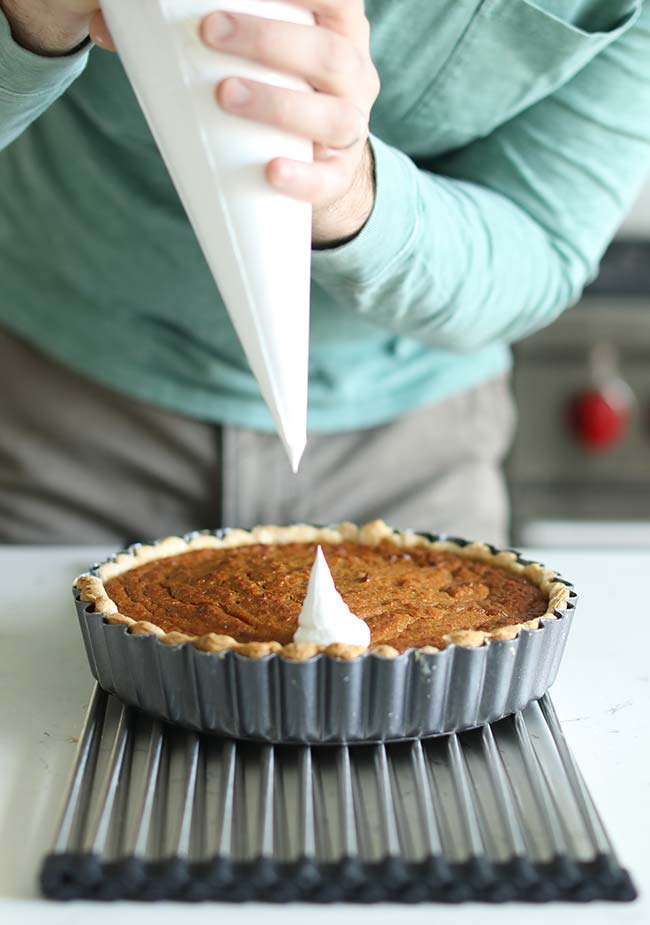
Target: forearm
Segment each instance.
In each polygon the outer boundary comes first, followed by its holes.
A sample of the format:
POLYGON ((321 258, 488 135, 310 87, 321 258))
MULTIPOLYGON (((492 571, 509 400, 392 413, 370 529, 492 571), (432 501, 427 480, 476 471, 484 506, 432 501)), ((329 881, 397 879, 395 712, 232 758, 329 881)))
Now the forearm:
MULTIPOLYGON (((587 280, 594 274, 597 263, 595 254, 591 260, 557 235, 544 228, 508 198, 483 186, 419 170, 415 179, 414 232, 410 243, 373 296, 375 322, 438 347, 467 352, 495 342, 511 343, 551 323, 567 307, 577 301, 587 280)), ((374 312, 368 304, 364 310, 374 312)))
POLYGON ((13 37, 22 47, 39 55, 52 56, 65 55, 78 46, 88 37, 91 13, 96 4, 87 0, 71 0, 64 6, 42 0, 0 0, 0 7, 4 12, 10 26, 13 37))
POLYGON ((314 281, 331 293, 342 307, 357 312, 383 328, 452 350, 468 351, 492 342, 512 342, 549 323, 576 299, 597 270, 601 256, 623 218, 650 167, 650 6, 644 6, 637 24, 628 33, 556 93, 476 142, 442 157, 416 163, 398 151, 374 139, 377 187, 375 210, 359 235, 343 247, 314 254, 314 281))
POLYGON ((549 322, 578 295, 588 271, 574 253, 567 252, 524 212, 500 195, 479 186, 421 171, 404 155, 374 140, 378 185, 375 211, 358 238, 338 249, 314 254, 314 278, 342 304, 382 327, 451 350, 470 350, 496 340, 513 340, 549 322))
POLYGON ((4 11, 5 0, 0 0, 0 149, 4 148, 26 129, 46 108, 64 92, 72 81, 83 71, 87 58, 87 51, 83 50, 69 56, 59 57, 40 56, 25 48, 14 39, 4 11))

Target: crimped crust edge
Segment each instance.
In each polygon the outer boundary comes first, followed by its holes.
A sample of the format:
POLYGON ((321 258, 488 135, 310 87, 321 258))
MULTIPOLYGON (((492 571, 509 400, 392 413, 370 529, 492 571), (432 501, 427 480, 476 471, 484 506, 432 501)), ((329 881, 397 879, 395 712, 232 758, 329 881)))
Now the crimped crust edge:
MULTIPOLYGON (((238 643, 233 637, 211 633, 200 636, 193 636, 174 631, 167 633, 153 622, 136 620, 120 613, 106 591, 105 582, 123 573, 152 561, 203 548, 231 548, 256 544, 325 543, 356 542, 363 545, 377 545, 386 539, 399 548, 422 546, 452 553, 476 561, 487 562, 526 579, 548 594, 548 608, 545 614, 531 620, 498 628, 491 632, 468 629, 455 631, 445 636, 448 646, 476 648, 494 641, 514 640, 522 631, 533 631, 543 627, 543 622, 557 619, 556 612, 565 609, 572 591, 554 572, 538 563, 523 563, 513 551, 495 551, 484 543, 472 542, 463 545, 453 540, 434 540, 414 531, 396 531, 379 519, 360 527, 349 522, 323 528, 302 524, 288 526, 262 525, 251 530, 231 529, 221 535, 205 532, 190 535, 187 539, 175 536, 168 537, 152 545, 137 545, 76 578, 74 584, 81 601, 93 605, 94 612, 110 624, 125 626, 130 635, 154 635, 163 645, 174 646, 190 644, 203 653, 220 654, 231 652, 256 660, 276 655, 293 662, 306 662, 320 655, 348 661, 371 655, 385 659, 395 659, 405 654, 388 645, 379 644, 368 649, 337 643, 326 647, 308 644, 269 642, 238 643)), ((435 654, 440 651, 431 645, 413 650, 422 655, 435 654)))

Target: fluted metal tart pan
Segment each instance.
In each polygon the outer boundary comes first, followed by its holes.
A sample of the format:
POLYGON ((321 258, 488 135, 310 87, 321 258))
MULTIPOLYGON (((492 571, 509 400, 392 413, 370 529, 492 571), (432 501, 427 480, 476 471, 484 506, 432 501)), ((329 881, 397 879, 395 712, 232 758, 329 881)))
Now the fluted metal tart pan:
MULTIPOLYGON (((154 635, 134 635, 125 624, 113 623, 82 598, 75 586, 75 603, 91 671, 102 688, 151 715, 188 728, 229 737, 279 743, 327 744, 388 741, 442 735, 479 726, 516 712, 544 694, 555 680, 578 598, 570 583, 556 575, 554 580, 569 589, 564 606, 536 622, 537 628, 521 628, 515 638, 489 639, 479 646, 451 644, 441 651, 411 650, 391 659, 371 651, 351 660, 322 653, 304 661, 289 660, 280 653, 254 659, 237 651, 207 652, 187 643, 171 645, 154 635)), ((428 534, 416 534, 432 542, 451 542, 462 548, 471 545, 465 540, 428 534)), ((124 556, 137 556, 140 547, 136 544, 107 561, 124 561, 124 556)), ((526 566, 534 564, 508 549, 513 562, 526 566)), ((482 548, 497 557, 503 552, 489 545, 482 548)), ((102 564, 94 566, 85 576, 98 576, 102 564)), ((194 533, 182 538, 187 542, 207 535, 194 533)), ((209 536, 225 537, 228 531, 216 531, 209 536)))

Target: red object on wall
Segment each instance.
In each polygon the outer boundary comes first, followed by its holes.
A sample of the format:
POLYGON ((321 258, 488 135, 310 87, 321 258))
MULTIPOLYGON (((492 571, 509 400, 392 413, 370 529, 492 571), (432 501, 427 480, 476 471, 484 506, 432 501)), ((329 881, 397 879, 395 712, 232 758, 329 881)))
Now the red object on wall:
POLYGON ((623 441, 629 430, 635 399, 633 392, 620 373, 618 352, 611 343, 599 343, 591 348, 588 359, 589 365, 588 380, 590 384, 572 399, 569 408, 569 423, 574 434, 585 450, 596 453, 602 453, 614 448, 623 441))
POLYGON ((621 401, 619 396, 609 396, 597 389, 591 389, 575 397, 570 406, 570 424, 575 435, 585 448, 592 452, 604 452, 618 445, 627 434, 630 420, 630 408, 628 404, 621 401))

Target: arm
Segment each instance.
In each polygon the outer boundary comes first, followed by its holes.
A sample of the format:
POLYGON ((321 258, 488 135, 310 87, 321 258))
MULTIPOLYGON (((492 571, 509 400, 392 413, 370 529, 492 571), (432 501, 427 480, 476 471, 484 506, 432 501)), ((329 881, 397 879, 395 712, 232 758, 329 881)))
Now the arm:
POLYGON ((306 136, 315 142, 315 164, 276 160, 266 166, 269 182, 284 193, 310 202, 314 209, 314 237, 313 278, 345 308, 388 330, 454 351, 470 351, 492 342, 510 342, 546 325, 580 295, 650 166, 650 2, 643 2, 638 21, 557 92, 480 140, 442 160, 417 165, 408 157, 377 139, 371 139, 372 156, 368 156, 367 117, 379 89, 369 50, 369 29, 362 0, 289 0, 315 14, 315 28, 246 16, 214 13, 203 21, 202 36, 207 45, 298 75, 319 91, 315 95, 274 88, 253 81, 223 80, 216 93, 219 104, 235 114, 306 136))
POLYGON ((97 7, 96 0, 64 0, 52 2, 41 0, 0 0, 0 148, 4 148, 61 95, 84 68, 88 52, 86 46, 75 51, 88 37, 92 11, 97 7))
POLYGON ((472 350, 493 341, 513 341, 546 325, 579 297, 584 285, 595 275, 600 257, 624 215, 650 166, 650 7, 645 3, 638 23, 560 90, 488 136, 435 164, 436 173, 417 167, 408 157, 375 139, 377 194, 373 215, 357 237, 342 247, 314 254, 314 278, 342 304, 384 328, 456 351, 472 350))

